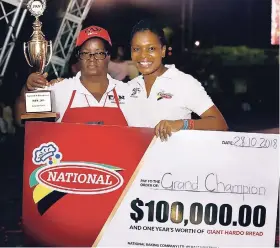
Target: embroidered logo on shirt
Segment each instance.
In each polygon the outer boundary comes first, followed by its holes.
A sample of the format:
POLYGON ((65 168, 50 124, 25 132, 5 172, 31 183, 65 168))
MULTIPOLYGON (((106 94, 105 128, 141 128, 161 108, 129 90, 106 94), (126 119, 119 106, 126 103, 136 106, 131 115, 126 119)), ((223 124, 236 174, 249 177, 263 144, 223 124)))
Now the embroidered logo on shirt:
MULTIPOLYGON (((122 104, 125 102, 125 96, 122 95, 118 95, 119 103, 122 104)), ((112 102, 110 103, 116 103, 115 98, 114 100, 114 95, 108 95, 108 99, 112 102)))
POLYGON ((136 97, 134 98, 138 97, 138 93, 140 93, 140 88, 134 88, 133 87, 132 92, 130 96, 131 97, 136 97))
POLYGON ((161 100, 162 99, 170 99, 174 96, 173 95, 169 93, 164 93, 166 92, 162 91, 158 93, 157 96, 157 101, 161 100))

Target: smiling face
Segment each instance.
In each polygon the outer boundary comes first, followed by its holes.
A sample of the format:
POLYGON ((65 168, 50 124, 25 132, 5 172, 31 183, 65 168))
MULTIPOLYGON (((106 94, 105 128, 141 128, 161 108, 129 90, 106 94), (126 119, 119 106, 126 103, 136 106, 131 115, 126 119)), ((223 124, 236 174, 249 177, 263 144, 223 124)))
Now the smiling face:
POLYGON ((166 50, 166 46, 162 45, 158 36, 149 30, 139 31, 135 33, 131 41, 131 56, 132 60, 136 63, 138 70, 144 75, 150 75, 159 76, 164 72, 164 67, 162 63, 162 59, 165 55, 166 50))
MULTIPOLYGON (((80 59, 79 64, 81 68, 81 74, 84 76, 98 76, 107 75, 108 69, 108 64, 110 60, 110 56, 108 56, 104 59, 95 59, 94 56, 90 56, 90 58, 86 59, 81 59, 81 56, 80 59)), ((79 53, 81 54, 84 53, 92 53, 90 54, 97 53, 102 53, 106 52, 105 45, 103 41, 97 38, 92 38, 85 42, 82 46, 79 53)))

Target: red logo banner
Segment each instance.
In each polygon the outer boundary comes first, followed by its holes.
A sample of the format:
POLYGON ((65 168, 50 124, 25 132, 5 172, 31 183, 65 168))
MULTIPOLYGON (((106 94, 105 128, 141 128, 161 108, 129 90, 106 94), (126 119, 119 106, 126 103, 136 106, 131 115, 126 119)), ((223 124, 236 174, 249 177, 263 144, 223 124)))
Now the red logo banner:
POLYGON ((102 228, 152 140, 154 135, 152 129, 146 129, 123 127, 60 123, 31 122, 26 124, 23 197, 23 224, 25 233, 32 245, 47 246, 91 246, 99 234, 102 228))

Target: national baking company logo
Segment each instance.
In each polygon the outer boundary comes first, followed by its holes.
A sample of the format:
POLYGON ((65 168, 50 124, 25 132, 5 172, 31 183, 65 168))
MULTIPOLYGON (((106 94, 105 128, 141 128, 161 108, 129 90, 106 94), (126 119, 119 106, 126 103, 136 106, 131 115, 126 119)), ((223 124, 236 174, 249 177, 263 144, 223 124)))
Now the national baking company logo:
POLYGON ((38 209, 41 214, 45 213, 47 209, 66 194, 76 194, 85 195, 104 194, 109 193, 118 189, 122 186, 124 181, 122 176, 120 173, 123 169, 114 166, 89 162, 82 162, 62 161, 63 156, 61 152, 59 152, 59 147, 52 142, 41 144, 41 145, 33 150, 32 161, 37 167, 31 174, 29 180, 30 188, 34 187, 33 194, 33 200, 38 205, 38 209))
POLYGON ((164 91, 161 91, 157 93, 157 101, 161 100, 162 99, 170 99, 174 96, 173 95, 169 93, 165 93, 164 91))

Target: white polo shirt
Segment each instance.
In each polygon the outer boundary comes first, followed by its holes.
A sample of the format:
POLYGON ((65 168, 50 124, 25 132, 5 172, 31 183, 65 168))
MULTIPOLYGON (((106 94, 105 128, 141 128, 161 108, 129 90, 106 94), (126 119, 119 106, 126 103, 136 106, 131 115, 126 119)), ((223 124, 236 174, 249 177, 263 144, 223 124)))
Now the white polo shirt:
POLYGON ((54 111, 60 114, 60 118, 56 121, 60 123, 62 119, 70 101, 72 94, 73 90, 76 90, 76 93, 72 103, 71 108, 88 107, 112 107, 116 108, 117 106, 116 102, 114 98, 113 90, 115 87, 119 100, 121 109, 126 103, 126 95, 128 92, 128 85, 123 83, 122 81, 115 80, 108 75, 109 84, 107 89, 100 101, 98 102, 95 98, 83 85, 80 80, 80 71, 76 76, 72 78, 66 79, 52 86, 46 87, 43 89, 47 90, 51 90, 54 97, 54 111))
POLYGON ((132 108, 135 114, 129 113, 128 116, 128 121, 131 126, 146 127, 154 127, 162 120, 167 120, 190 119, 192 111, 200 116, 214 104, 210 97, 209 97, 201 83, 191 76, 180 71, 173 65, 165 65, 169 68, 165 73, 157 78, 153 85, 149 96, 147 98, 147 94, 144 81, 142 75, 128 82, 130 89, 129 103, 128 103, 127 107, 132 108))

